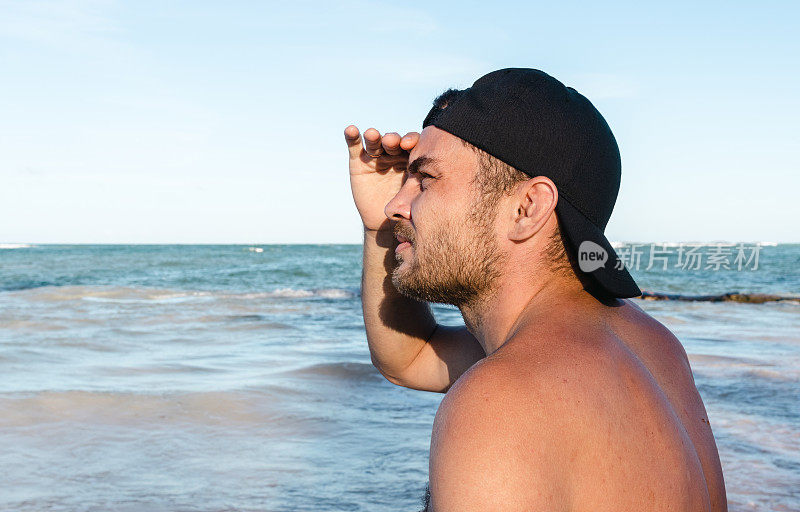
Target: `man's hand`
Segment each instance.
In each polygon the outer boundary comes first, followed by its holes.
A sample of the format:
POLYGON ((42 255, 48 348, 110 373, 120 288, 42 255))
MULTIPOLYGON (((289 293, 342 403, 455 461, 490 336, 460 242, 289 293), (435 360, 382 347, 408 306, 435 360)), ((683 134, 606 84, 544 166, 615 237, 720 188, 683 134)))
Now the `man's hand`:
POLYGON ((419 133, 411 132, 402 137, 396 133, 388 133, 383 136, 375 129, 371 128, 365 131, 363 144, 357 126, 349 125, 344 132, 349 152, 349 168, 351 188, 355 203, 365 228, 371 230, 390 230, 389 220, 384 213, 385 206, 401 188, 408 161, 409 153, 419 140, 419 133))
POLYGON ((401 138, 398 133, 388 133, 382 136, 373 128, 366 130, 362 140, 357 127, 351 125, 343 130, 350 154, 349 163, 350 179, 353 196, 365 228, 361 295, 367 339, 374 364, 390 382, 415 389, 444 392, 473 364, 485 356, 485 352, 475 337, 463 326, 437 326, 429 304, 401 295, 391 282, 391 274, 396 262, 393 250, 397 242, 392 233, 393 224, 385 213, 385 207, 403 185, 410 151, 417 145, 421 134, 412 132, 401 138))

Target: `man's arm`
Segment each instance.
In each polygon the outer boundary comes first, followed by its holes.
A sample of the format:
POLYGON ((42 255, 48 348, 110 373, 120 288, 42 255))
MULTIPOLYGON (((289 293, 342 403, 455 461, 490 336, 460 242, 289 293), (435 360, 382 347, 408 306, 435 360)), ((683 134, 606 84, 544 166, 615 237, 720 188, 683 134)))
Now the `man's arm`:
POLYGON ((362 283, 362 301, 366 331, 373 362, 386 378, 396 384, 416 389, 443 392, 470 366, 485 355, 477 340, 463 327, 437 326, 428 304, 407 298, 399 294, 391 282, 390 274, 396 263, 394 252, 397 242, 393 235, 391 222, 385 215, 385 206, 401 188, 408 162, 408 155, 419 139, 419 133, 411 132, 401 138, 398 133, 388 133, 383 136, 374 128, 364 132, 363 143, 358 128, 349 125, 344 133, 349 153, 349 172, 353 198, 365 228, 362 283))
POLYGON ((362 282, 362 305, 368 343, 374 365, 392 383, 410 388, 428 391, 444 392, 473 364, 485 356, 482 347, 464 326, 443 326, 436 323, 428 303, 411 299, 400 294, 391 282, 391 272, 396 264, 394 249, 398 243, 391 230, 365 230, 364 237, 362 282))

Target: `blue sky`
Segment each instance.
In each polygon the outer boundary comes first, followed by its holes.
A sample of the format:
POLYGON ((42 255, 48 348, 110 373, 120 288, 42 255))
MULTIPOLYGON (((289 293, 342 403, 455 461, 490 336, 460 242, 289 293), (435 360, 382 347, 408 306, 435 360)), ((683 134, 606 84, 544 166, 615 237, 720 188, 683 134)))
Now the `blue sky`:
POLYGON ((586 95, 606 117, 619 142, 623 164, 622 189, 606 234, 614 241, 800 241, 800 129, 798 4, 791 2, 663 2, 646 6, 644 2, 408 2, 0 1, 0 242, 77 243, 360 243, 361 227, 350 193, 342 131, 347 124, 402 132, 418 129, 433 97, 450 86, 465 87, 487 71, 509 66, 541 68, 586 95))

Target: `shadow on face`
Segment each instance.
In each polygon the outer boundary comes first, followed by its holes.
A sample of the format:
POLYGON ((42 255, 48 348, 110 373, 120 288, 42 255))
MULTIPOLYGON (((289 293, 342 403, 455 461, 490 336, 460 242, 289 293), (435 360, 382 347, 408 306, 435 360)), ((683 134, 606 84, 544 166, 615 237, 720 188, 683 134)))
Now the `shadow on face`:
POLYGON ((505 256, 499 249, 491 215, 486 214, 473 182, 478 163, 477 154, 459 139, 435 127, 429 127, 422 131, 419 143, 412 151, 406 180, 398 193, 387 206, 387 212, 396 222, 395 233, 413 242, 410 247, 406 246, 396 255, 399 263, 392 273, 392 282, 401 293, 417 300, 463 306, 477 301, 494 289, 505 256))

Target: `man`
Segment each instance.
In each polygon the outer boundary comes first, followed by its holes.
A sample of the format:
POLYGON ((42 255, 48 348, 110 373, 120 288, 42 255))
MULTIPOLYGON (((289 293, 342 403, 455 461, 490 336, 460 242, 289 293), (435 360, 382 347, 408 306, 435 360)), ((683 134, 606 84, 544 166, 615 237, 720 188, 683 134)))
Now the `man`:
POLYGON ((364 225, 362 300, 367 337, 374 364, 390 382, 415 389, 446 392, 434 422, 430 453, 428 510, 438 512, 501 511, 723 511, 727 509, 723 477, 714 438, 683 347, 668 330, 627 299, 641 293, 603 234, 619 190, 620 164, 617 144, 605 120, 586 98, 538 69, 504 69, 488 74, 463 91, 450 90, 436 100, 419 133, 381 135, 374 129, 366 130, 363 143, 355 125, 344 130, 350 153, 350 178, 354 199, 364 225), (440 326, 433 317, 428 302, 456 304, 467 327, 440 326))

